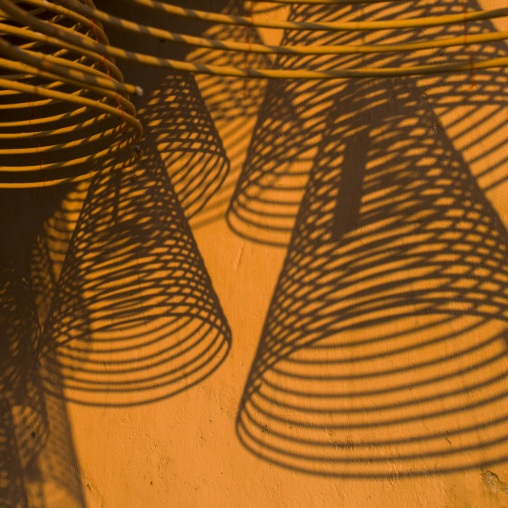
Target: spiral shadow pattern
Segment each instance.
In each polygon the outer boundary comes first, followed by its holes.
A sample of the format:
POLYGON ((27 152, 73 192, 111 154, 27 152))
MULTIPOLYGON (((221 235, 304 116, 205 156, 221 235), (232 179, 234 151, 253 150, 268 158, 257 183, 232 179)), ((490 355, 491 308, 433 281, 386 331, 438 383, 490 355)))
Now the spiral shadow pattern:
MULTIPOLYGON (((139 119, 148 131, 141 144, 143 148, 159 152, 186 216, 189 219, 195 216, 221 187, 230 170, 230 163, 212 117, 192 74, 172 71, 166 68, 140 66, 138 62, 123 61, 122 71, 127 81, 134 82, 144 90, 143 97, 133 97, 139 119)), ((191 48, 179 45, 169 45, 163 40, 144 37, 129 37, 114 25, 107 28, 110 44, 126 50, 165 55, 170 51, 172 55, 184 59, 191 48)), ((162 16, 156 11, 119 2, 113 4, 104 0, 98 0, 96 4, 98 8, 120 17, 171 30, 182 25, 182 21, 168 16, 162 16)), ((203 27, 183 23, 185 27, 198 35, 203 27)), ((224 2, 217 2, 216 8, 224 2)))
POLYGON ((273 463, 313 474, 343 477, 381 477, 446 473, 506 461, 508 402, 507 380, 508 284, 508 234, 464 162, 437 123, 434 114, 410 81, 365 81, 347 84, 331 109, 278 283, 272 300, 237 419, 237 435, 248 449, 273 463))
MULTIPOLYGON (((310 171, 319 155, 317 150, 334 103, 348 82, 318 83, 310 81, 287 81, 269 81, 243 167, 227 215, 230 226, 237 233, 253 241, 284 246, 288 244, 310 171)), ((423 78, 408 78, 420 86, 421 94, 433 109, 454 143, 465 155, 486 190, 505 180, 504 124, 506 115, 508 75, 505 69, 490 70, 474 69, 470 72, 452 75, 441 74, 423 78), (469 119, 474 119, 473 128, 469 119)), ((274 61, 274 68, 342 68, 391 66, 395 68, 421 65, 427 58, 439 64, 449 59, 468 62, 471 52, 482 58, 503 58, 508 56, 507 44, 503 41, 478 46, 432 49, 408 54, 307 56, 303 59, 280 54, 274 61)), ((389 2, 366 5, 334 6, 315 6, 295 5, 290 8, 288 21, 361 21, 379 19, 404 19, 415 16, 451 15, 462 12, 462 4, 446 0, 435 4, 424 2, 389 2)), ((417 36, 410 31, 392 29, 374 33, 349 32, 334 34, 316 31, 307 33, 285 30, 281 44, 289 45, 362 44, 413 42, 417 36)), ((486 20, 460 26, 454 25, 437 28, 429 32, 432 37, 443 38, 486 34, 496 29, 491 21, 486 20)), ((471 11, 481 8, 475 0, 465 0, 464 9, 471 11)))
MULTIPOLYGON (((135 117, 135 110, 129 99, 132 87, 124 90, 123 77, 114 62, 93 51, 82 50, 50 37, 44 37, 35 27, 25 26, 23 22, 4 13, 0 14, 0 113, 0 188, 42 187, 90 178, 94 172, 118 169, 136 159, 138 152, 127 149, 141 136, 142 129, 135 117)), ((46 27, 58 27, 89 40, 109 42, 101 26, 60 5, 35 0, 25 3, 14 3, 24 13, 29 13, 46 27)))
MULTIPOLYGON (((77 463, 65 404, 44 392, 39 374, 36 353, 41 344, 41 333, 40 316, 44 316, 45 302, 40 309, 37 304, 37 295, 43 292, 32 279, 30 267, 34 261, 29 253, 31 243, 40 231, 44 218, 56 205, 57 193, 49 193, 48 189, 33 189, 29 190, 1 190, 0 195, 0 237, 2 241, 0 254, 0 507, 25 507, 42 508, 61 506, 72 508, 85 508, 77 463)), ((50 296, 52 287, 46 286, 50 296)))
POLYGON ((49 392, 56 391, 51 375, 54 370, 61 374, 61 385, 66 399, 92 405, 129 405, 162 399, 190 387, 213 372, 226 356, 230 343, 230 332, 191 232, 158 154, 146 152, 144 157, 137 166, 113 174, 97 176, 92 182, 69 247, 46 328, 40 359, 43 379, 49 392))
MULTIPOLYGON (((245 145, 251 135, 266 89, 267 81, 204 74, 196 76, 196 80, 207 109, 217 127, 230 162, 230 169, 219 191, 209 201, 201 214, 190 222, 193 227, 199 227, 218 220, 222 220, 226 213, 246 154, 245 145)), ((196 48, 184 57, 187 61, 200 65, 244 67, 264 69, 272 67, 268 55, 212 50, 205 48, 196 48)), ((247 40, 257 44, 262 42, 258 33, 254 28, 220 25, 215 25, 207 28, 203 35, 218 41, 235 41, 239 42, 247 40)), ((237 0, 229 0, 221 11, 240 16, 250 15, 250 11, 245 8, 244 2, 237 0)))
POLYGON ((145 124, 149 134, 142 144, 150 150, 157 150, 168 173, 172 184, 187 218, 191 218, 199 212, 222 185, 229 171, 229 161, 214 123, 204 102, 193 75, 170 72, 164 73, 164 77, 158 80, 156 89, 150 92, 148 101, 143 106, 139 105, 139 117, 145 124))

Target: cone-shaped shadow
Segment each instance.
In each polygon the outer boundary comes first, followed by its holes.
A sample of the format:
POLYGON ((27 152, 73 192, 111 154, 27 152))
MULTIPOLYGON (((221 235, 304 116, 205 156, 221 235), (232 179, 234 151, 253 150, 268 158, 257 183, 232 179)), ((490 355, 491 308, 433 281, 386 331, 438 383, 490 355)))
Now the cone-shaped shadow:
MULTIPOLYGON (((265 97, 228 213, 228 222, 235 232, 249 239, 268 244, 285 245, 289 242, 295 219, 314 160, 319 157, 318 147, 336 96, 342 93, 346 81, 317 82, 288 80, 280 82, 272 81, 268 84, 265 97)), ((422 91, 439 116, 456 146, 467 153, 467 161, 476 164, 474 172, 483 174, 482 187, 486 188, 503 180, 506 157, 504 149, 508 74, 506 69, 475 70, 471 73, 449 74, 410 79, 424 84, 422 91), (471 125, 471 118, 479 120, 471 125)), ((333 69, 383 66, 396 68, 454 61, 468 62, 471 53, 476 60, 508 56, 507 44, 502 41, 476 45, 433 49, 407 53, 361 54, 318 56, 301 56, 281 55, 275 59, 274 67, 284 69, 333 69)), ((432 5, 422 1, 324 6, 291 5, 288 18, 292 21, 357 21, 411 18, 448 15, 482 9, 475 0, 467 0, 463 3, 446 0, 432 5)), ((281 44, 291 46, 400 44, 454 37, 463 37, 496 31, 492 21, 480 21, 463 26, 453 25, 424 30, 388 30, 380 32, 354 32, 334 33, 285 31, 281 44)))
MULTIPOLYGON (((298 96, 302 91, 302 85, 288 82, 270 82, 267 88, 265 98, 261 106, 255 128, 227 215, 227 219, 231 229, 241 236, 266 244, 279 245, 287 245, 305 188, 324 120, 323 115, 313 111, 310 118, 302 118, 296 105, 298 96)), ((323 89, 325 85, 313 85, 323 89)))
POLYGON ((47 438, 48 428, 43 400, 36 374, 34 348, 39 337, 39 326, 34 304, 29 291, 27 282, 13 266, 0 256, 3 262, 0 272, 0 506, 12 507, 25 506, 28 498, 26 473, 42 450, 47 438))
MULTIPOLYGON (((185 214, 188 219, 197 214, 208 201, 220 188, 229 171, 229 160, 225 152, 222 141, 197 85, 194 75, 170 71, 164 68, 142 67, 130 61, 123 61, 121 67, 126 80, 135 83, 143 89, 144 96, 133 98, 137 111, 137 118, 150 131, 141 142, 145 151, 159 151, 160 155, 185 214)), ((175 17, 163 15, 158 11, 122 2, 111 2, 100 0, 95 3, 98 8, 124 19, 175 32, 184 28, 196 35, 207 26, 197 25, 175 17)), ((190 49, 186 45, 169 44, 162 40, 145 37, 135 37, 112 26, 106 26, 111 44, 127 50, 140 51, 146 54, 183 59, 190 49)), ((222 0, 213 7, 218 8, 224 4, 222 0)), ((183 2, 184 7, 191 7, 192 3, 183 2)))
POLYGON ((163 78, 158 79, 156 89, 150 91, 145 104, 138 101, 138 117, 149 130, 150 134, 143 142, 143 148, 148 151, 158 151, 187 218, 194 216, 221 186, 229 171, 229 161, 214 123, 207 109, 193 75, 166 72, 163 78))
MULTIPOLYGON (((72 508, 85 508, 75 453, 65 406, 61 400, 57 403, 52 397, 42 392, 42 383, 37 369, 36 352, 40 344, 40 323, 36 301, 37 289, 33 286, 28 267, 35 262, 28 255, 30 243, 37 234, 46 214, 50 213, 56 201, 57 191, 50 194, 45 189, 40 191, 2 191, 0 202, 0 233, 3 243, 0 253, 0 470, 0 506, 45 508, 61 506, 72 508)), ((47 304, 41 299, 42 315, 47 304)))
POLYGON ((348 84, 330 115, 271 305, 237 419, 237 434, 248 449, 269 460, 300 471, 340 477, 385 477, 395 475, 436 474, 472 468, 508 459, 508 405, 506 340, 508 336, 508 234, 463 161, 438 125, 426 102, 410 83, 372 80, 348 84))
MULTIPOLYGON (((252 133, 260 106, 263 100, 267 82, 265 80, 208 75, 197 75, 196 79, 207 108, 219 131, 230 161, 231 168, 219 192, 212 197, 198 217, 191 222, 193 228, 221 219, 225 216, 246 154, 246 144, 252 133)), ((186 60, 198 64, 263 69, 272 66, 268 55, 252 53, 247 54, 228 51, 222 51, 199 48, 187 55, 186 60)), ((226 41, 250 42, 256 44, 263 43, 254 28, 228 25, 215 25, 206 29, 203 35, 213 40, 226 41)), ((243 1, 229 0, 223 11, 233 15, 245 16, 250 14, 250 10, 246 9, 243 1)), ((250 8, 256 7, 252 3, 250 8)))
POLYGON ((42 374, 49 390, 55 391, 52 374, 55 369, 61 374, 66 399, 92 405, 130 405, 161 399, 186 389, 210 374, 224 359, 230 345, 230 332, 189 227, 159 157, 149 152, 135 168, 93 179, 69 247, 46 328, 41 356, 42 374))

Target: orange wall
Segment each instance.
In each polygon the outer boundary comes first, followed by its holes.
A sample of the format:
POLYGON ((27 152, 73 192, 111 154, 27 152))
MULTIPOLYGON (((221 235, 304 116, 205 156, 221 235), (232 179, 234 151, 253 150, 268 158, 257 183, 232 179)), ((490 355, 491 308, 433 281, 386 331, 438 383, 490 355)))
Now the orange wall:
MULTIPOLYGON (((198 76, 197 87, 187 98, 188 78, 167 78, 161 72, 126 70, 129 79, 145 87, 145 98, 134 98, 148 134, 142 143, 147 157, 124 183, 126 208, 145 196, 148 169, 168 171, 181 200, 186 185, 174 181, 189 164, 204 172, 211 166, 210 189, 229 164, 229 171, 220 190, 188 221, 231 332, 231 343, 219 348, 209 370, 190 387, 170 383, 158 389, 116 393, 67 389, 67 398, 77 400, 51 409, 68 413, 67 441, 76 454, 62 453, 58 464, 81 482, 84 501, 48 481, 45 485, 48 508, 184 507, 373 507, 398 506, 487 507, 508 506, 507 303, 508 183, 504 181, 508 91, 506 71, 477 72, 456 77, 293 85, 198 76), (220 137, 225 148, 209 154, 204 137, 184 148, 167 138, 176 119, 194 114, 213 142, 220 137), (252 170, 250 185, 237 199, 237 209, 226 215, 241 170, 252 170), (172 101, 181 102, 175 117, 165 110, 172 101), (271 339, 288 347, 279 359, 271 339), (304 204, 291 240, 292 227, 302 199, 304 204), (300 348, 291 351, 291 339, 299 340, 300 348), (269 315, 274 329, 262 329, 269 315), (200 155, 196 162, 190 154, 195 147, 200 155), (244 212, 253 223, 239 218, 244 212)), ((181 336, 151 290, 171 291, 169 266, 151 268, 147 294, 143 293, 144 271, 123 266, 117 273, 138 273, 139 283, 113 279, 102 300, 86 282, 106 280, 114 268, 87 269, 86 254, 100 256, 114 231, 118 257, 122 255, 120 223, 93 227, 97 207, 103 206, 107 220, 114 179, 95 187, 96 201, 90 205, 82 241, 69 274, 88 288, 80 296, 94 318, 81 339, 104 364, 100 379, 113 379, 115 353, 107 353, 109 339, 146 341, 165 331, 181 336), (134 323, 123 331, 107 305, 115 306, 114 286, 138 289, 150 308, 129 300, 134 323)), ((170 232, 190 237, 177 203, 161 200, 161 208, 146 215, 154 227, 136 223, 139 246, 130 259, 133 267, 143 263, 142 253, 154 235, 164 235, 166 221, 183 226, 170 232)), ((53 239, 59 223, 73 228, 86 191, 77 188, 46 223, 47 241, 57 250, 68 245, 69 235, 53 239)), ((51 329, 58 345, 68 323, 63 312, 51 329)), ((165 369, 140 363, 140 376, 161 375, 165 369)), ((165 263, 172 263, 171 235, 161 243, 165 263)), ((65 356, 63 374, 71 379, 80 369, 65 356)), ((60 272, 62 256, 51 259, 56 276, 60 272)), ((126 351, 125 358, 158 351, 148 347, 144 352, 126 351)), ((187 216, 198 209, 190 195, 187 216)), ((506 45, 498 43, 493 51, 504 56, 506 45)), ((276 41, 281 35, 264 32, 265 40, 276 41)), ((270 15, 284 17, 288 10, 280 9, 270 15)), ((188 59, 207 59, 195 51, 188 59)), ((37 506, 37 491, 30 494, 37 506)))

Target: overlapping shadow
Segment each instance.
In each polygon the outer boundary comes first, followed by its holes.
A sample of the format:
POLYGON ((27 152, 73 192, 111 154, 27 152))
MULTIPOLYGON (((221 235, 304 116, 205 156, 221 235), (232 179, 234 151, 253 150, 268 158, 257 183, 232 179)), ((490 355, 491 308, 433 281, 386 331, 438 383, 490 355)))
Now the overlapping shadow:
MULTIPOLYGON (((137 110, 137 117, 150 133, 142 139, 141 146, 151 151, 158 150, 187 218, 195 216, 219 189, 228 175, 230 164, 218 132, 193 75, 138 65, 128 61, 120 63, 126 80, 134 83, 144 89, 143 97, 132 98, 137 110)), ((207 28, 206 24, 197 26, 193 23, 162 15, 156 11, 120 2, 114 3, 100 0, 95 2, 98 8, 115 15, 154 27, 196 34, 207 28)), ((184 59, 189 50, 185 45, 169 44, 165 41, 142 37, 134 38, 113 27, 107 27, 108 36, 112 45, 157 56, 184 59)), ((216 2, 215 8, 219 9, 225 2, 216 2)), ((183 6, 192 7, 184 1, 183 6)))
MULTIPOLYGON (((341 94, 346 80, 323 83, 300 81, 269 82, 242 172, 228 212, 228 222, 236 233, 252 240, 275 245, 287 245, 311 169, 315 163, 319 142, 323 135, 328 116, 336 97, 341 94)), ((503 169, 506 159, 503 149, 507 137, 504 131, 508 79, 507 70, 472 70, 472 77, 467 73, 410 79, 413 83, 421 85, 421 94, 434 109, 455 146, 463 151, 475 174, 482 177, 482 189, 491 188, 505 179, 503 169), (477 120, 475 128, 471 129, 471 119, 477 120)), ((470 52, 477 59, 507 56, 506 42, 488 44, 436 49, 404 54, 315 56, 279 56, 274 63, 275 68, 326 69, 368 67, 398 67, 455 61, 469 62, 470 52)), ((438 4, 418 2, 362 4, 347 6, 291 6, 289 19, 296 21, 358 21, 454 14, 463 13, 462 3, 446 1, 438 4)), ((336 34, 285 31, 281 45, 385 44, 411 42, 418 40, 466 36, 466 27, 451 25, 422 32, 394 30, 373 33, 351 32, 336 34)), ((467 35, 483 33, 496 30, 490 20, 467 24, 467 35)), ((464 6, 465 10, 479 10, 480 6, 473 0, 466 0, 464 6)))
MULTIPOLYGON (((200 210, 221 185, 229 169, 229 162, 216 129, 192 76, 159 69, 145 69, 123 62, 122 69, 126 78, 144 88, 144 96, 133 99, 146 132, 140 146, 145 155, 141 164, 118 175, 96 179, 91 190, 86 183, 66 191, 36 240, 31 275, 41 289, 36 296, 42 320, 47 320, 42 351, 43 375, 50 393, 84 403, 122 405, 156 400, 178 392, 208 375, 224 358, 229 346, 230 334, 182 211, 188 219, 200 210), (117 247, 126 250, 117 258, 117 247), (113 366, 108 375, 100 371, 113 366)), ((162 43, 148 39, 134 40, 106 27, 111 43, 122 47, 151 52, 169 49, 162 43)), ((172 23, 172 19, 153 19, 154 14, 129 7, 127 14, 148 24, 172 23)), ((108 3, 106 10, 113 11, 116 7, 108 3)))
MULTIPOLYGON (((142 118, 151 130, 143 149, 147 155, 142 164, 116 175, 96 178, 89 193, 88 183, 32 192, 3 192, 0 200, 1 224, 10 230, 2 236, 8 246, 11 239, 21 242, 15 249, 6 246, 7 261, 1 267, 15 265, 13 272, 2 272, 0 283, 1 362, 5 366, 0 377, 0 506, 85 507, 66 409, 66 400, 102 405, 128 405, 165 398, 198 382, 216 369, 229 350, 230 333, 168 175, 172 178, 188 217, 196 213, 220 186, 228 170, 228 162, 219 137, 192 77, 169 72, 159 76, 143 72, 144 98, 138 100, 142 118), (44 329, 42 342, 38 344, 40 326, 44 329), (37 351, 40 363, 34 363, 37 351)), ((35 153, 36 164, 42 158, 35 153)))
POLYGON ((146 127, 149 133, 142 142, 143 149, 151 151, 157 150, 170 177, 173 186, 187 218, 197 214, 220 188, 229 172, 229 162, 220 137, 193 76, 189 74, 165 73, 165 77, 157 80, 157 87, 148 93, 146 103, 138 101, 138 117, 146 127))
POLYGON ((26 281, 20 278, 14 267, 3 264, 0 275, 0 343, 1 347, 0 364, 0 505, 9 507, 26 506, 28 501, 26 489, 26 472, 32 465, 41 451, 47 436, 48 427, 41 393, 36 382, 36 373, 33 350, 39 335, 38 321, 33 304, 30 300, 26 281))
POLYGON ((77 184, 61 186, 52 189, 49 197, 50 205, 43 213, 41 207, 37 207, 37 212, 40 217, 40 225, 37 232, 33 234, 33 242, 31 246, 30 267, 30 276, 41 327, 44 328, 50 311, 50 307, 54 297, 65 258, 76 224, 90 185, 89 180, 77 184))
MULTIPOLYGON (((224 218, 236 185, 246 154, 245 148, 252 133, 267 84, 266 80, 260 80, 208 75, 197 75, 196 79, 207 108, 219 131, 231 165, 230 170, 218 193, 213 196, 203 211, 192 222, 193 227, 199 227, 224 218)), ((200 48, 192 51, 186 56, 186 60, 198 64, 262 69, 271 67, 269 56, 252 53, 248 54, 200 48)), ((214 40, 262 43, 256 29, 229 25, 215 25, 208 28, 202 35, 214 40)), ((250 11, 245 8, 244 2, 237 0, 230 0, 222 10, 230 14, 243 16, 250 15, 250 11)), ((257 12, 259 6, 251 6, 257 12)))
POLYGON ((43 197, 42 192, 2 191, 0 199, 0 230, 2 241, 0 252, 0 461, 0 505, 11 508, 25 506, 40 508, 54 506, 85 507, 65 404, 59 402, 57 408, 54 399, 43 393, 36 360, 36 350, 39 345, 41 330, 33 285, 29 274, 30 254, 30 243, 39 226, 47 195, 45 189, 43 197))
POLYGON ((349 82, 330 111, 314 165, 244 393, 237 421, 238 437, 249 450, 270 461, 302 472, 339 477, 381 477, 448 473, 508 460, 508 392, 506 386, 508 371, 507 339, 508 335, 508 233, 462 159, 437 123, 431 108, 410 82, 388 80, 349 82))
POLYGON ((192 386, 215 370, 225 357, 230 346, 230 332, 189 227, 158 153, 146 153, 140 162, 129 170, 98 177, 92 182, 69 247, 45 330, 44 342, 41 352, 42 376, 51 394, 63 387, 66 399, 92 405, 132 405, 162 399, 192 386), (61 386, 50 378, 55 370, 61 373, 61 386))

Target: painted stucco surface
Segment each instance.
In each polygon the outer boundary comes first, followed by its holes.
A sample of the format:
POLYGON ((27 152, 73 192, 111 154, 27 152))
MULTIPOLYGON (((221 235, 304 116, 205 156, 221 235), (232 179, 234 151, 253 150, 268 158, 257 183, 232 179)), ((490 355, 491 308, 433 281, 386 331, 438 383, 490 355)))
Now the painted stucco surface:
MULTIPOLYGON (((135 390, 119 399, 114 393, 91 391, 66 404, 76 459, 63 464, 78 471, 87 508, 172 507, 279 507, 324 508, 340 506, 489 507, 508 506, 508 427, 506 305, 508 222, 506 160, 508 73, 504 71, 436 79, 375 81, 299 86, 197 76, 193 102, 179 92, 188 78, 169 78, 158 72, 126 69, 128 77, 147 91, 137 106, 147 126, 146 150, 173 176, 195 161, 166 141, 173 117, 164 115, 165 105, 180 100, 180 114, 200 118, 199 125, 224 145, 213 157, 216 173, 229 160, 229 171, 222 185, 200 210, 191 194, 185 212, 215 293, 231 331, 231 347, 195 385, 178 393, 159 392, 162 400, 146 403, 135 390), (265 340, 267 357, 275 354, 269 343, 285 335, 302 340, 303 347, 279 361, 258 360, 265 340), (270 403, 256 401, 257 391, 248 392, 250 380, 260 391, 281 388, 270 403), (314 349, 304 339, 323 327, 334 332, 317 338, 324 347, 314 349), (260 408, 255 425, 244 416, 251 403, 260 408), (251 170, 244 194, 238 192, 237 179, 251 170), (339 206, 341 184, 350 190, 346 206, 339 206), (307 415, 296 414, 292 405, 307 404, 307 415), (258 437, 260 445, 246 438, 245 429, 258 437), (385 258, 377 251, 379 242, 388 249, 385 258), (304 303, 283 308, 290 298, 304 303), (347 176, 345 165, 361 168, 347 176), (459 254, 444 261, 457 245, 459 254), (336 286, 321 293, 331 279, 336 286), (264 324, 271 315, 273 330, 264 324), (346 306, 358 305, 358 315, 346 306), (305 294, 313 282, 318 288, 305 294)), ((116 323, 105 311, 89 332, 91 342, 116 323)), ((156 325, 141 324, 143 338, 168 325, 160 314, 156 325)), ((77 219, 71 195, 60 213, 70 222, 77 219)), ((61 491, 55 493, 48 508, 72 506, 61 491)), ((145 178, 142 160, 132 179, 132 193, 145 178)), ((275 42, 283 35, 265 32, 260 37, 275 42)), ((196 51, 188 56, 197 61, 208 57, 196 51)), ((284 17, 288 12, 281 8, 270 15, 284 17)), ((75 201, 81 203, 84 193, 75 192, 75 201)), ((182 191, 174 181, 175 191, 182 201, 182 191)), ((488 2, 491 9, 503 2, 488 2)), ((166 274, 161 267, 161 288, 166 274)), ((501 43, 494 51, 507 51, 501 43)), ((58 272, 60 259, 52 261, 58 272)))

